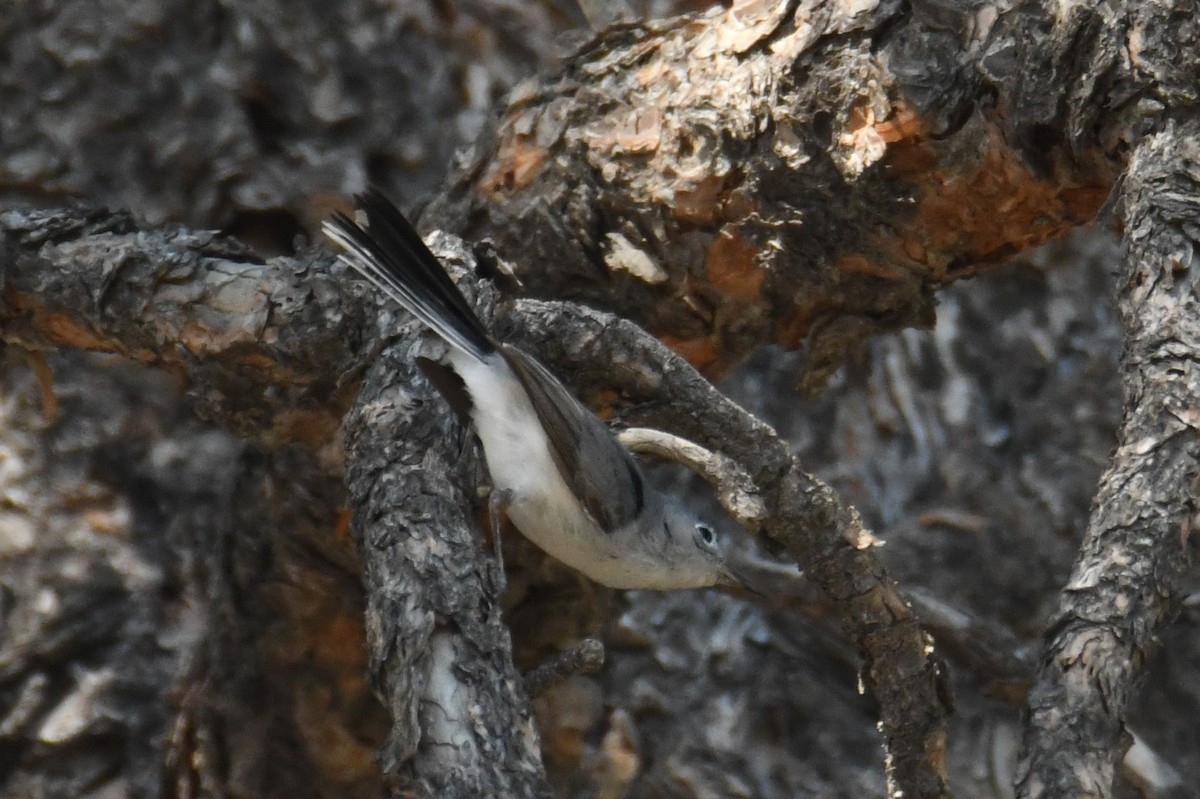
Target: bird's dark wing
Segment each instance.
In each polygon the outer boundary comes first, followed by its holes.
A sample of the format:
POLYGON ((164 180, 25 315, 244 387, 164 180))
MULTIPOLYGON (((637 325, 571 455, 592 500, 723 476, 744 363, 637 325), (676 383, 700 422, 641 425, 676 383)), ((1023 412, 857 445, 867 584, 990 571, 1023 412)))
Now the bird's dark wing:
POLYGON ((645 506, 645 485, 639 468, 628 450, 618 443, 606 425, 585 407, 538 361, 515 347, 504 345, 501 351, 528 394, 536 414, 547 432, 554 460, 564 480, 602 530, 610 533, 636 519, 645 506))

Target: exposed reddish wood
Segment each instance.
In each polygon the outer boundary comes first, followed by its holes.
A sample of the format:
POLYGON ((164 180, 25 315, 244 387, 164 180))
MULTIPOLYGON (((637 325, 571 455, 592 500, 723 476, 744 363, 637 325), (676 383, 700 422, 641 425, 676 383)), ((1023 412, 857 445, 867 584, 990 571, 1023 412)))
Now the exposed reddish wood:
POLYGON ((677 353, 698 369, 704 369, 715 364, 718 359, 718 350, 717 343, 708 337, 702 337, 686 339, 665 335, 659 338, 664 344, 677 353))
POLYGON ((8 300, 14 307, 33 311, 37 320, 34 324, 46 333, 52 342, 63 346, 74 347, 100 352, 116 352, 113 342, 95 333, 84 324, 67 314, 45 311, 30 304, 23 303, 21 299, 10 294, 8 300))
POLYGON ((708 247, 705 262, 705 272, 710 284, 717 292, 739 302, 762 303, 761 292, 765 276, 755 263, 759 249, 735 230, 727 228, 722 230, 708 247))
POLYGON ((1120 165, 1086 155, 1081 164, 1055 164, 1051 174, 1036 174, 1025 158, 1008 143, 999 124, 978 116, 976 144, 966 156, 948 152, 945 146, 931 139, 912 114, 901 109, 888 133, 904 135, 892 139, 883 163, 899 176, 912 181, 916 205, 915 217, 896 229, 906 247, 935 280, 946 280, 954 276, 946 270, 966 264, 973 266, 1002 263, 1015 253, 1042 244, 1093 218, 1108 195, 1120 165))
POLYGON ((689 186, 677 186, 674 191, 674 202, 672 209, 674 216, 681 221, 696 225, 706 226, 712 224, 724 215, 723 207, 726 200, 727 176, 717 175, 708 175, 689 186))
POLYGON ((481 191, 501 203, 505 194, 521 190, 530 184, 537 176, 548 154, 547 150, 532 144, 526 136, 520 135, 509 139, 498 153, 494 164, 481 184, 481 191))

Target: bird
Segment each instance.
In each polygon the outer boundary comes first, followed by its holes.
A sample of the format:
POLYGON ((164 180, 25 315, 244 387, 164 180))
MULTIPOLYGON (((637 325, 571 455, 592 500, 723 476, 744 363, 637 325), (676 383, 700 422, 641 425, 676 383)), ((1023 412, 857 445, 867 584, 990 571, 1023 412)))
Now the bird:
POLYGON ((724 558, 717 532, 680 500, 649 483, 631 452, 619 442, 608 426, 571 394, 547 367, 521 348, 493 338, 414 227, 387 197, 373 188, 357 196, 355 219, 338 211, 323 223, 324 233, 341 248, 340 260, 408 311, 448 345, 440 361, 417 359, 424 372, 453 406, 470 416, 492 481, 492 504, 501 508, 518 531, 546 553, 598 583, 617 589, 669 590, 744 584, 724 558))

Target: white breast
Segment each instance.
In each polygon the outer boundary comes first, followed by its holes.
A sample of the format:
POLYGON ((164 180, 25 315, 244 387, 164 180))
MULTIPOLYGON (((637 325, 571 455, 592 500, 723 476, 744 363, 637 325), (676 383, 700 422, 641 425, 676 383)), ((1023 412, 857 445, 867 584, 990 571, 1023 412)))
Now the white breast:
POLYGON ((473 401, 473 418, 495 489, 509 493, 508 516, 519 531, 545 552, 602 584, 620 588, 649 587, 656 569, 636 552, 628 550, 629 537, 600 531, 563 479, 552 456, 548 439, 523 387, 501 355, 495 354, 482 361, 453 350, 449 361, 464 381, 473 401))

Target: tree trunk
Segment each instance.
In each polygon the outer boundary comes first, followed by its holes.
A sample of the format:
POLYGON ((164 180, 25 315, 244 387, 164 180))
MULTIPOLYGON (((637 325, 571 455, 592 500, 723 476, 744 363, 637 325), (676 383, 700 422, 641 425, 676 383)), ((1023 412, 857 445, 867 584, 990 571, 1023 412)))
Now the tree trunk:
POLYGON ((0 124, 0 333, 6 343, 0 447, 0 783, 6 796, 462 796, 951 796, 1039 796, 1182 795, 1200 764, 1184 744, 1200 645, 1175 640, 1175 672, 1136 703, 1132 686, 1187 591, 1197 473, 1195 330, 1200 33, 1192 5, 739 2, 689 18, 644 19, 548 46, 557 8, 480 2, 457 5, 273 4, 15 7, 0 32, 6 112, 0 124), (762 568, 766 597, 605 591, 550 561, 512 533, 503 539, 507 592, 479 523, 485 479, 468 433, 412 367, 413 323, 350 279, 325 250, 292 240, 369 180, 432 196, 420 219, 492 328, 540 356, 601 413, 687 436, 729 459, 714 493, 781 564, 762 568), (1116 291, 1126 353, 1118 368, 1102 247, 1070 270, 1003 264, 1116 208, 1126 243, 1116 291), (525 674, 591 635, 607 645, 605 669, 545 686, 525 674), (1019 769, 1012 712, 1032 684, 1019 769), (218 225, 250 242, 163 225, 218 225), (440 170, 455 144, 475 140, 444 179, 440 170), (90 209, 53 207, 63 191, 86 197, 90 209), (515 84, 497 121, 485 117, 495 95, 515 84), (1115 778, 1134 722, 1140 748, 1115 778), (941 321, 930 338, 899 329, 932 325, 937 291, 941 321), (1029 648, 1049 629, 1037 677, 1029 648), (728 385, 745 409, 708 382, 737 372, 728 385), (987 274, 986 285, 945 288, 959 278, 987 274))

